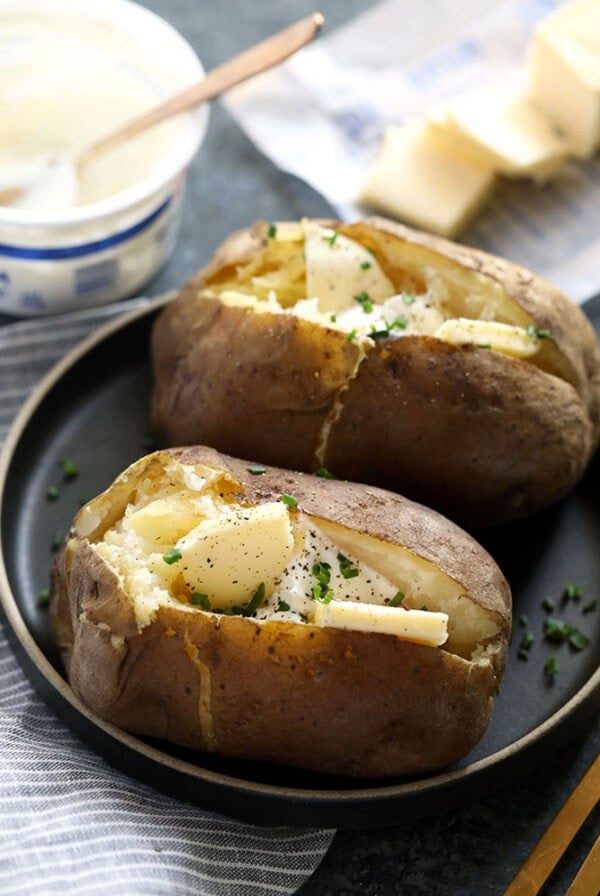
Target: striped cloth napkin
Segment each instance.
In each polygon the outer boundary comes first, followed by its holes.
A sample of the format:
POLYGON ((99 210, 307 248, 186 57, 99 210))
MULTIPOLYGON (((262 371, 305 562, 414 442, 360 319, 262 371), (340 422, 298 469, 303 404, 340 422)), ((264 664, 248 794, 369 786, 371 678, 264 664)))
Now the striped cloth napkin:
MULTIPOLYGON (((314 871, 330 845, 334 831, 256 827, 212 814, 163 795, 117 771, 78 740, 37 697, 14 658, 0 622, 0 893, 4 896, 162 896, 248 896, 267 893, 277 896, 293 893, 314 871)), ((37 380, 68 350, 105 321, 148 300, 141 299, 46 319, 14 323, 0 328, 0 443, 6 434, 11 421, 37 380)))

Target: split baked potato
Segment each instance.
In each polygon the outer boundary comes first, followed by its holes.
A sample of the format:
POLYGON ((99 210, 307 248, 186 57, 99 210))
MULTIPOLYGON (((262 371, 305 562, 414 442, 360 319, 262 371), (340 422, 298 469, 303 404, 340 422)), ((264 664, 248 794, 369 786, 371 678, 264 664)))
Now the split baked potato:
POLYGON ((337 775, 380 778, 423 772, 450 764, 470 751, 487 726, 505 664, 511 612, 509 587, 493 559, 466 533, 434 511, 377 488, 265 467, 221 455, 209 448, 193 447, 156 452, 135 462, 105 492, 80 509, 52 568, 50 620, 72 688, 95 713, 127 730, 238 759, 264 760, 337 775))
POLYGON ((158 437, 169 445, 204 443, 238 456, 260 457, 269 463, 310 472, 324 467, 339 477, 384 486, 436 508, 465 524, 477 526, 506 521, 535 512, 565 495, 581 477, 597 445, 600 432, 600 351, 592 328, 583 312, 548 282, 507 261, 377 218, 344 225, 311 221, 274 225, 260 224, 232 236, 155 322, 152 341, 154 379, 153 420, 158 437))

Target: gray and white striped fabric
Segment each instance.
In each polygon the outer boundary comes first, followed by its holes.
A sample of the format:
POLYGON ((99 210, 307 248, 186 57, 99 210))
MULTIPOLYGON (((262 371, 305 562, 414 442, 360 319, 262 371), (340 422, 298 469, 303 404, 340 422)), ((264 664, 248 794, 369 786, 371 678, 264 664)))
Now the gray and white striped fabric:
MULTIPOLYGON (((0 623, 0 895, 7 896, 185 896, 246 896, 291 894, 309 877, 321 860, 334 836, 332 831, 259 828, 214 815, 162 795, 114 770, 70 733, 35 694, 14 658, 0 623)), ((39 378, 74 345, 115 314, 135 308, 143 299, 48 319, 20 322, 0 327, 0 442, 4 437, 15 414, 39 378)))

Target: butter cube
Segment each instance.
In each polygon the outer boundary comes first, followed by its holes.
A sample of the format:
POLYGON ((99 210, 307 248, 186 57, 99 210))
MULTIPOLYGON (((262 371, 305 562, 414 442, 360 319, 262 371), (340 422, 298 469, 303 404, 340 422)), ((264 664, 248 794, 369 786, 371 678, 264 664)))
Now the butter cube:
POLYGON ((276 578, 281 574, 294 554, 295 544, 288 510, 282 502, 273 502, 253 507, 237 509, 203 521, 176 543, 181 558, 169 568, 173 575, 181 573, 185 581, 196 591, 207 594, 212 608, 222 609, 247 603, 262 582, 265 586, 266 595, 273 590, 276 578))
POLYGON ((568 146, 542 112, 531 101, 498 88, 489 86, 472 90, 453 98, 442 108, 434 111, 429 118, 433 139, 443 149, 469 161, 493 168, 497 172, 509 177, 529 177, 545 181, 559 170, 568 153, 568 146))
POLYGON ((435 145, 425 122, 411 122, 404 127, 388 127, 380 154, 369 171, 361 192, 360 200, 392 216, 426 230, 450 237, 458 233, 481 207, 493 185, 494 173, 489 167, 456 157, 435 145))
POLYGON ((529 96, 565 136, 573 154, 583 158, 588 157, 600 147, 600 3, 596 0, 580 0, 563 6, 542 22, 536 31, 529 53, 529 96))

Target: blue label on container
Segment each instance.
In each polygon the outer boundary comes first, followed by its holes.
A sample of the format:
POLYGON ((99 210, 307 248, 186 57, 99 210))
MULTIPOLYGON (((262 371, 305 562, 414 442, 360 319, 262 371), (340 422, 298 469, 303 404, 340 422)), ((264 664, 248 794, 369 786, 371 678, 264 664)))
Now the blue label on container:
POLYGON ((154 211, 141 221, 125 230, 118 232, 100 240, 77 245, 58 247, 39 248, 35 247, 21 247, 0 243, 0 256, 19 259, 38 260, 56 260, 80 257, 113 247, 133 237, 149 227, 166 209, 172 201, 171 196, 154 211))

